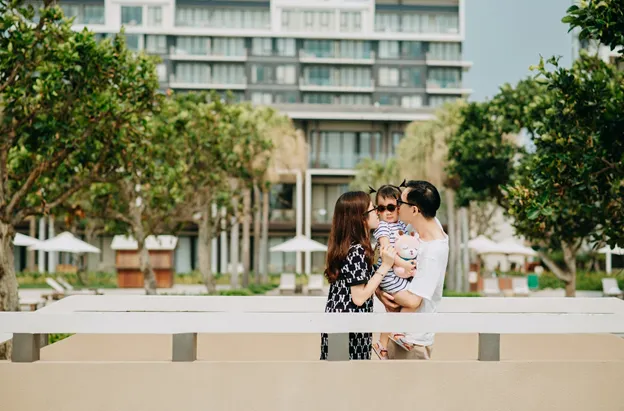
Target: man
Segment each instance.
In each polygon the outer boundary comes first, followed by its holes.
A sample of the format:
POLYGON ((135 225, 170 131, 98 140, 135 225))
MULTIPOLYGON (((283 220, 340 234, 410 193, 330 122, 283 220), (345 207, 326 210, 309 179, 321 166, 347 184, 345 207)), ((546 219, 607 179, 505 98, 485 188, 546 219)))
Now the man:
MULTIPOLYGON (((448 238, 437 218, 436 214, 441 202, 439 193, 435 186, 425 181, 409 181, 398 202, 400 220, 409 225, 420 235, 421 245, 417 263, 417 270, 407 290, 410 292, 410 306, 417 308, 418 313, 435 313, 442 298, 444 279, 448 261, 449 247, 448 238)), ((388 359, 430 359, 433 350, 434 338, 434 333, 425 333, 421 334, 396 334, 388 348, 388 359)), ((392 296, 378 289, 376 294, 389 311, 396 311, 399 307, 393 300, 392 296)))

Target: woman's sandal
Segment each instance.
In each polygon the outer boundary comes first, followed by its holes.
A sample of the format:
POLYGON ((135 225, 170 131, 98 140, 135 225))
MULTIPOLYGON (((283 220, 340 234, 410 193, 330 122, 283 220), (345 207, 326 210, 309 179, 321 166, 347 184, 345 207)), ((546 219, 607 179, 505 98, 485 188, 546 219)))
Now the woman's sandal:
POLYGON ((373 344, 373 349, 376 354, 379 358, 381 360, 387 360, 388 358, 388 354, 387 349, 383 347, 380 341, 378 341, 373 344))

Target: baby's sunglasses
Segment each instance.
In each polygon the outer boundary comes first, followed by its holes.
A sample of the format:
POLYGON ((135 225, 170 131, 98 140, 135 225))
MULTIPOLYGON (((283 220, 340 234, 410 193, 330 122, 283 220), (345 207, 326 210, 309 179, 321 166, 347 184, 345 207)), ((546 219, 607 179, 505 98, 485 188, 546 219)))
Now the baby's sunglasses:
POLYGON ((376 207, 377 211, 381 213, 385 212, 386 210, 390 212, 393 212, 397 210, 398 209, 397 205, 393 204, 389 204, 387 205, 380 205, 376 207))

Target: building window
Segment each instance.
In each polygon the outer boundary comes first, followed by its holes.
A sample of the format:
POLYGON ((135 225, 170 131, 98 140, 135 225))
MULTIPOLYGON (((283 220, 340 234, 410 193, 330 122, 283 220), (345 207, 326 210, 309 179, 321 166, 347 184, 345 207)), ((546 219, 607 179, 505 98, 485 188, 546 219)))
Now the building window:
POLYGON ((276 41, 276 51, 277 55, 282 56, 296 56, 296 43, 295 39, 289 38, 277 38, 276 41))
POLYGON ((386 59, 399 59, 399 41, 379 41, 379 58, 386 59))
POLYGON ((372 87, 371 72, 370 68, 353 67, 345 67, 335 68, 324 66, 312 66, 304 68, 303 76, 306 84, 311 85, 326 86, 349 87, 372 87))
POLYGON ((137 34, 125 34, 126 42, 126 44, 129 50, 134 51, 139 51, 141 50, 143 45, 142 42, 142 37, 144 36, 137 34))
POLYGON ((180 63, 176 65, 175 72, 175 81, 183 83, 209 84, 211 81, 211 74, 210 65, 203 63, 180 63))
POLYGON ((422 59, 424 55, 423 50, 422 43, 413 41, 404 41, 401 45, 401 58, 418 59, 422 59))
MULTIPOLYGON (((296 253, 269 253, 269 265, 268 269, 270 273, 294 273, 296 268, 296 253)), ((286 237, 269 237, 269 248, 276 246, 290 239, 286 237)))
POLYGON ((393 68, 383 67, 379 69, 379 86, 385 86, 394 87, 399 86, 399 68, 393 68))
POLYGON ((69 4, 62 4, 61 7, 66 17, 74 17, 74 24, 105 24, 105 13, 103 5, 91 5, 69 4))
POLYGON ((293 92, 287 91, 289 92, 279 92, 274 94, 274 103, 281 104, 290 104, 297 103, 298 101, 298 94, 297 92, 293 92))
POLYGON ((404 135, 402 132, 392 132, 391 137, 391 147, 390 151, 392 156, 396 155, 398 147, 404 135))
POLYGON ((429 106, 434 108, 439 107, 449 102, 452 102, 456 100, 462 98, 459 96, 430 96, 429 99, 429 106))
POLYGON ((282 17, 281 21, 281 25, 283 29, 288 29, 290 28, 291 16, 292 12, 289 10, 282 10, 282 14, 281 17, 282 17))
POLYGON ((403 68, 401 72, 401 87, 412 87, 423 88, 425 87, 424 76, 424 67, 410 67, 408 68, 403 68))
POLYGON ((406 108, 418 108, 422 107, 423 103, 423 97, 420 95, 416 95, 412 96, 402 96, 401 99, 401 107, 406 108))
POLYGON ((451 68, 435 68, 429 70, 428 73, 427 86, 434 88, 461 88, 461 69, 451 68))
POLYGON ((296 198, 295 194, 296 188, 295 184, 276 184, 271 186, 270 197, 270 208, 271 212, 270 219, 271 222, 294 222, 296 217, 295 213, 296 207, 296 198))
POLYGON ((273 66, 269 65, 253 64, 251 70, 253 84, 296 84, 296 67, 293 65, 283 65, 273 66))
MULTIPOLYGON (((370 157, 371 151, 373 148, 373 142, 381 141, 381 133, 377 132, 343 132, 323 131, 318 134, 312 134, 310 140, 310 167, 318 168, 352 169, 361 159, 370 157)), ((314 192, 312 197, 314 200, 314 192)))
POLYGON ((282 17, 281 26, 283 30, 301 32, 303 31, 312 32, 320 30, 331 30, 334 23, 334 15, 333 11, 327 10, 304 10, 306 11, 287 9, 282 9, 282 17))
POLYGON ((340 32, 362 32, 361 15, 361 11, 351 11, 347 12, 343 11, 340 14, 341 21, 340 28, 340 32))
POLYGON ((163 35, 146 35, 146 50, 151 53, 163 54, 167 53, 167 37, 163 35))
POLYGON ((314 13, 311 11, 305 11, 304 14, 305 22, 305 26, 308 31, 314 28, 314 13))
POLYGON ((272 94, 269 92, 254 92, 252 93, 251 94, 251 102, 254 104, 263 105, 267 105, 272 103, 273 97, 272 99, 272 94))
POLYGON ((235 29, 239 28, 248 29, 261 29, 265 30, 270 28, 270 10, 240 9, 221 8, 194 6, 180 6, 176 8, 176 25, 187 27, 201 27, 220 28, 235 29))
POLYGON ((238 57, 245 56, 245 40, 242 38, 225 38, 217 37, 212 39, 212 44, 211 55, 218 56, 223 56, 238 57))
POLYGON ((158 27, 162 26, 162 18, 163 20, 162 11, 162 7, 158 6, 148 6, 147 10, 148 22, 148 26, 153 27, 158 27))
POLYGON ((142 25, 143 7, 139 6, 121 6, 121 21, 122 25, 134 26, 138 26, 142 25))
POLYGON ((303 47, 303 51, 306 56, 311 56, 319 58, 331 58, 335 56, 334 51, 333 42, 330 40, 304 40, 303 47))
POLYGON ((225 84, 240 85, 246 83, 245 74, 245 69, 244 65, 240 64, 214 64, 212 67, 212 80, 213 84, 225 84))
POLYGON ((156 69, 159 81, 162 82, 166 82, 167 80, 167 70, 165 65, 163 64, 158 64, 156 67, 156 69))
POLYGON ((210 48, 210 39, 203 37, 196 37, 176 37, 176 44, 175 53, 183 55, 207 55, 210 48))
POLYGON ((273 43, 271 38, 252 38, 252 51, 253 55, 258 56, 271 56, 273 53, 273 43))
POLYGON ((427 58, 432 60, 455 61, 461 61, 461 52, 459 43, 429 43, 429 50, 427 54, 427 58))
POLYGON ((336 201, 341 195, 348 191, 348 184, 312 184, 312 219, 313 223, 329 224, 332 220, 336 201))

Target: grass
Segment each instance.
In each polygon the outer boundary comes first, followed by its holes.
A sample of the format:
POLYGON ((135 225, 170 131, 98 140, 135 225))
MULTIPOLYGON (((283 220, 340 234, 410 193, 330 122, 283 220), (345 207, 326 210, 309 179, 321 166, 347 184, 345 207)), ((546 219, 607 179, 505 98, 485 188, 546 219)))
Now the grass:
MULTIPOLYGON (((596 272, 578 271, 576 281, 576 290, 583 291, 602 291, 602 278, 608 277, 605 272, 596 272)), ((552 289, 565 288, 565 283, 557 277, 551 272, 545 272, 539 276, 538 285, 539 289, 552 289)), ((615 273, 610 277, 615 277, 617 280, 621 290, 624 286, 624 273, 621 272, 615 273)))
POLYGON ((481 297, 481 294, 477 292, 458 292, 450 290, 444 290, 443 293, 443 297, 481 297))

